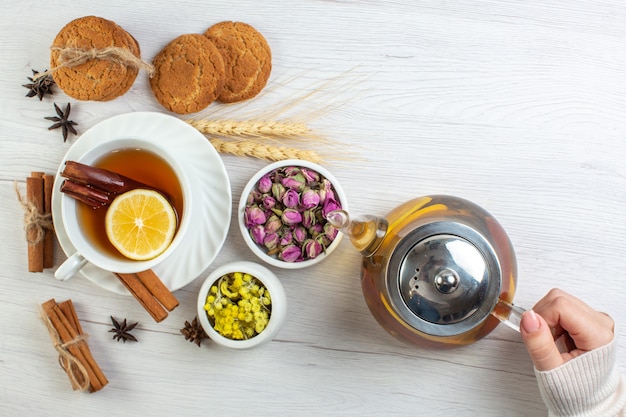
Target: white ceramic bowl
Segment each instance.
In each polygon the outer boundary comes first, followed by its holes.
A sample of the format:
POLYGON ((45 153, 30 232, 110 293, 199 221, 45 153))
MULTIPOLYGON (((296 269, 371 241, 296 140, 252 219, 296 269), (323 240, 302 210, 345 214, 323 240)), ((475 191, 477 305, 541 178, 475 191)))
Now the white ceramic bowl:
POLYGON ((283 287, 275 274, 265 267, 259 264, 251 262, 239 261, 224 265, 214 270, 206 279, 200 289, 197 302, 197 315, 203 328, 211 340, 220 345, 237 349, 246 349, 266 343, 275 337, 285 320, 287 308, 287 298, 283 287), (261 282, 269 292, 271 299, 271 311, 266 328, 260 333, 249 339, 236 340, 223 336, 215 330, 210 322, 204 307, 211 286, 223 276, 235 272, 248 273, 261 282))
POLYGON ((288 269, 297 269, 307 267, 318 263, 327 258, 338 246, 343 238, 343 234, 339 232, 331 244, 327 247, 325 251, 315 258, 296 262, 286 262, 274 256, 267 254, 267 249, 263 246, 256 243, 252 238, 248 229, 245 224, 244 215, 248 197, 259 181, 264 175, 276 169, 291 166, 308 168, 320 174, 330 181, 334 189, 336 199, 341 203, 342 209, 348 211, 347 198, 337 179, 326 169, 319 165, 308 161, 291 159, 275 162, 268 165, 257 172, 248 182, 244 188, 240 198, 237 215, 239 227, 244 240, 247 245, 258 258, 273 266, 288 269))

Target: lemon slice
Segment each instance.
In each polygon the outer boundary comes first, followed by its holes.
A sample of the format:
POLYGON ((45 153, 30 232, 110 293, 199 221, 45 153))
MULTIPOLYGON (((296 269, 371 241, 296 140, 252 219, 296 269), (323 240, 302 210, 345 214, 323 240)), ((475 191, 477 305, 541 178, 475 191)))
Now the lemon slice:
POLYGON ((176 229, 176 214, 171 204, 159 192, 143 189, 136 189, 117 196, 108 209, 105 218, 105 224, 107 237, 116 249, 123 255, 134 260, 146 260, 151 259, 163 253, 172 242, 176 229))

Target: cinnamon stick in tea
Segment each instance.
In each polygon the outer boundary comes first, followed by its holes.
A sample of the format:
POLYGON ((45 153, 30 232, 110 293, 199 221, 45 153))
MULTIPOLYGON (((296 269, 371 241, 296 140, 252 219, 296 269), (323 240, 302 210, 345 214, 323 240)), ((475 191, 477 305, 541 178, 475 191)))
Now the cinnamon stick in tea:
POLYGON ((43 178, 33 177, 26 178, 26 187, 27 201, 37 213, 31 213, 28 222, 27 232, 28 250, 28 272, 42 272, 44 265, 44 245, 42 231, 43 229, 37 224, 37 220, 33 218, 33 214, 43 215, 44 199, 44 189, 43 178))
POLYGON ((101 190, 111 194, 120 194, 137 188, 150 189, 154 188, 112 171, 100 168, 96 168, 91 166, 74 161, 67 161, 61 175, 76 183, 90 186, 101 190))
POLYGON ((160 190, 107 169, 97 168, 74 161, 66 161, 65 167, 61 174, 67 180, 62 184, 61 191, 78 200, 89 205, 93 208, 105 207, 109 205, 116 195, 139 188, 154 190, 159 192, 169 199, 167 195, 160 190))
POLYGON ((66 179, 61 185, 60 191, 67 194, 80 201, 90 206, 95 209, 107 206, 112 202, 114 196, 103 191, 66 179))

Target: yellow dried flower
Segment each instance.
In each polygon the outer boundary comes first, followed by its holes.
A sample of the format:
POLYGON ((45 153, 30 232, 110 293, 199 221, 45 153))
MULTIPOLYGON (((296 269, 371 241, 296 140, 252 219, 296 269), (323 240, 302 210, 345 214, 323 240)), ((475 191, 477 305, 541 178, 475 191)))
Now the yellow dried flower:
POLYGON ((250 338, 262 332, 268 324, 271 311, 271 301, 269 293, 259 280, 247 273, 235 272, 223 276, 210 288, 204 308, 210 321, 217 332, 226 337, 237 340, 250 338))

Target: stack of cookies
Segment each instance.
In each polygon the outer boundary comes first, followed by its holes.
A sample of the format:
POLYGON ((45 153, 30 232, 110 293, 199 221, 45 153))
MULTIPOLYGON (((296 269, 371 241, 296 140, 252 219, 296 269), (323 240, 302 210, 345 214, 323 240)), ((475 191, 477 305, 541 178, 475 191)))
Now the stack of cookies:
POLYGON ((264 37, 250 25, 240 22, 225 21, 212 26, 203 35, 195 34, 181 35, 169 43, 153 60, 155 71, 150 80, 151 87, 157 99, 166 109, 179 114, 186 114, 200 111, 216 100, 226 103, 238 102, 255 96, 266 86, 271 70, 271 50, 264 37))
MULTIPOLYGON (((166 109, 179 114, 197 113, 216 100, 225 103, 233 103, 254 97, 264 88, 269 78, 272 66, 270 48, 264 37, 250 25, 241 22, 223 21, 212 26, 203 34, 184 34, 171 41, 153 60, 154 71, 150 79, 150 86, 156 98, 166 109)), ((74 20, 65 25, 57 35, 52 45, 50 62, 55 83, 68 95, 79 100, 108 101, 125 94, 133 84, 138 74, 137 66, 116 56, 103 58, 89 54, 115 49, 141 62, 139 45, 131 35, 114 22, 95 16, 86 16, 74 20), (70 65, 64 60, 65 53, 74 51, 83 56, 84 60, 70 65)))
POLYGON ((89 59, 79 65, 65 66, 62 57, 62 51, 97 51, 112 47, 127 50, 136 57, 140 58, 140 48, 137 42, 129 33, 112 21, 94 16, 86 16, 74 20, 64 26, 53 41, 50 62, 51 68, 55 69, 52 75, 57 85, 68 95, 79 100, 108 101, 125 94, 133 84, 138 74, 138 69, 115 60, 89 59))

